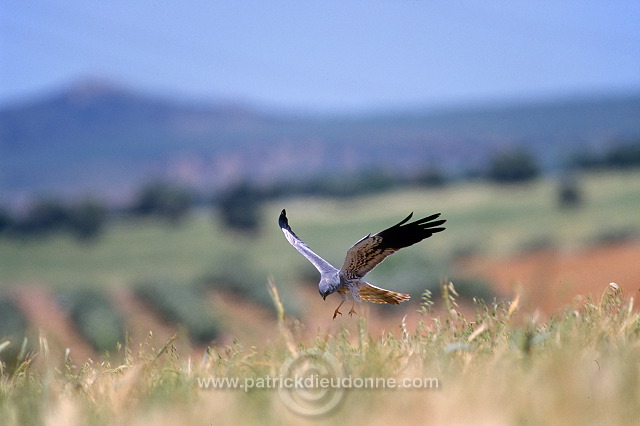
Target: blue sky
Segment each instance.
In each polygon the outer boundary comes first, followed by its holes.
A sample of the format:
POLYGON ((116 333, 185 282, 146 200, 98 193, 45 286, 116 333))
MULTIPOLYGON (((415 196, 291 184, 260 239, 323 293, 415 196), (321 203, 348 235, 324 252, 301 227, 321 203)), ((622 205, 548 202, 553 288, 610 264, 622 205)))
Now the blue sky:
POLYGON ((121 0, 97 1, 85 0, 2 0, 0 7, 0 103, 31 97, 86 76, 105 77, 142 90, 190 98, 237 100, 274 108, 319 111, 352 111, 527 98, 564 96, 573 94, 640 91, 640 1, 592 0, 481 1, 449 0, 366 0, 217 1, 121 0))

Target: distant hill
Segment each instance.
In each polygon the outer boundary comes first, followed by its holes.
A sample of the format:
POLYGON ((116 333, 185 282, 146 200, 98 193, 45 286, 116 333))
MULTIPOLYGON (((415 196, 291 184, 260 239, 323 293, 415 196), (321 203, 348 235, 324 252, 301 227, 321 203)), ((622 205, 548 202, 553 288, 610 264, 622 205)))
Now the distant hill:
POLYGON ((492 152, 505 146, 527 145, 547 169, 558 166, 579 149, 599 149, 617 139, 639 138, 640 134, 640 95, 597 97, 455 109, 393 112, 355 116, 310 116, 275 114, 230 103, 195 103, 143 95, 115 85, 96 82, 82 82, 40 99, 3 107, 0 111, 0 194, 7 200, 45 194, 72 196, 82 193, 94 193, 115 200, 125 198, 144 181, 154 178, 176 179, 199 188, 220 188, 231 180, 244 179, 271 181, 312 176, 324 173, 338 174, 355 173, 368 166, 398 173, 412 173, 436 163, 453 173, 482 167, 492 152))

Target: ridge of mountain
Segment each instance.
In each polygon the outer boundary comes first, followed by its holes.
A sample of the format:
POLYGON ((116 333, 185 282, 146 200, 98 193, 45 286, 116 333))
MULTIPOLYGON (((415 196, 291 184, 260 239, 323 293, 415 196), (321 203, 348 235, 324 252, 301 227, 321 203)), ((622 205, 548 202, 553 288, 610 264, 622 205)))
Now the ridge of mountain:
POLYGON ((51 194, 71 195, 88 192, 124 196, 143 181, 155 178, 174 178, 190 185, 206 188, 221 187, 233 180, 248 179, 273 181, 291 178, 310 177, 324 173, 349 174, 371 166, 396 173, 410 173, 435 164, 455 173, 467 168, 479 168, 494 151, 509 146, 526 146, 546 168, 557 167, 577 150, 599 150, 615 141, 640 137, 640 93, 467 107, 336 116, 277 114, 232 102, 204 103, 157 97, 104 81, 83 81, 37 99, 0 108, 0 190, 6 197, 51 194))

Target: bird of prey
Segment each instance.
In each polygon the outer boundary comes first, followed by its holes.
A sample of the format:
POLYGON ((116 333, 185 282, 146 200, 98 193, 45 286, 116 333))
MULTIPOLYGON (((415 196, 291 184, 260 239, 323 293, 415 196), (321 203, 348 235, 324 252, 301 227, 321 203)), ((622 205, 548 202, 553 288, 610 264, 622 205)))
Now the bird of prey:
POLYGON ((289 225, 284 208, 279 217, 279 225, 288 241, 293 247, 310 261, 320 273, 319 292, 323 299, 336 291, 342 300, 334 312, 333 319, 342 314, 339 310, 343 303, 351 298, 354 302, 348 315, 356 313, 354 309, 355 302, 363 301, 378 303, 398 304, 410 298, 408 294, 396 292, 377 287, 365 281, 363 277, 388 256, 400 249, 417 243, 429 237, 435 233, 445 230, 442 226, 447 220, 437 220, 441 213, 437 213, 411 223, 407 223, 413 215, 412 213, 399 223, 374 235, 369 234, 357 242, 348 249, 344 263, 340 271, 309 248, 293 231, 289 225))

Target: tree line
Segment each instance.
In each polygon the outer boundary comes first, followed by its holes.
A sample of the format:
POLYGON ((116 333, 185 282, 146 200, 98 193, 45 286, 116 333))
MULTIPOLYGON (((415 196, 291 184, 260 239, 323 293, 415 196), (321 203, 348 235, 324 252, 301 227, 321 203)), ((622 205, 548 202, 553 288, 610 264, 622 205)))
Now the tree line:
POLYGON ((26 211, 14 215, 7 208, 0 208, 0 235, 7 235, 13 237, 27 238, 44 236, 59 231, 69 232, 80 240, 87 241, 93 239, 99 235, 104 228, 107 210, 102 202, 95 200, 87 200, 75 203, 67 203, 54 199, 41 199, 32 203, 26 211))
MULTIPOLYGON (((460 177, 453 177, 440 167, 433 165, 424 168, 421 172, 408 177, 381 169, 371 170, 352 175, 315 177, 305 180, 290 180, 266 186, 247 181, 237 183, 211 197, 202 196, 185 187, 173 183, 160 181, 146 184, 138 192, 129 206, 116 212, 97 199, 91 199, 78 202, 67 202, 51 199, 37 200, 23 212, 13 214, 0 207, 0 235, 26 238, 44 236, 56 232, 67 232, 82 241, 91 241, 100 236, 111 216, 148 217, 157 218, 171 225, 178 225, 189 213, 196 203, 212 206, 218 218, 227 228, 242 232, 257 232, 260 224, 260 208, 263 203, 284 197, 301 196, 316 196, 343 198, 386 191, 401 186, 411 186, 435 188, 443 187, 460 177)), ((541 169, 535 156, 525 148, 514 148, 495 152, 483 170, 470 173, 465 178, 483 179, 499 184, 517 184, 532 181, 541 174, 541 169)), ((640 141, 632 143, 614 145, 608 150, 599 154, 584 152, 576 155, 569 163, 572 168, 583 169, 606 168, 624 168, 640 166, 640 141)), ((576 182, 565 183, 560 195, 567 205, 575 204, 577 197, 576 182)))
POLYGON ((640 141, 636 141, 624 142, 620 141, 612 144, 607 149, 602 152, 586 151, 576 154, 572 161, 572 165, 578 168, 587 170, 594 169, 626 169, 640 167, 640 141))

